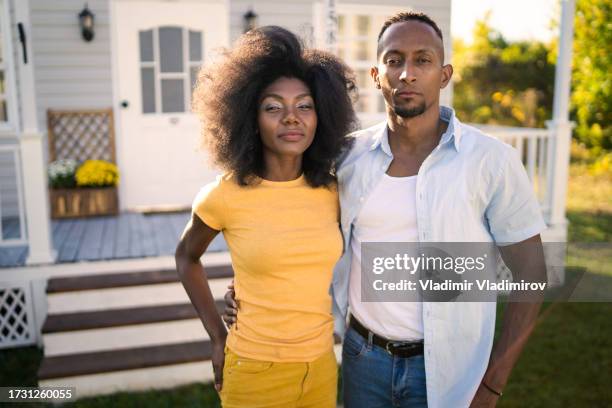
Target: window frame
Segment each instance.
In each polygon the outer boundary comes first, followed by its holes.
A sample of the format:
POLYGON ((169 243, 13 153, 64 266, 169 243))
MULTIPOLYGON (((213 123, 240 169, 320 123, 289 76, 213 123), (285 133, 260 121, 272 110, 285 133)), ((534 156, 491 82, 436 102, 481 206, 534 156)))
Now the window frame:
MULTIPOLYGON (((204 63, 205 57, 205 32, 202 30, 197 30, 187 26, 170 24, 172 25, 165 25, 155 26, 145 30, 138 30, 141 32, 152 31, 153 61, 143 61, 139 59, 139 73, 141 85, 140 97, 143 109, 144 103, 142 91, 142 68, 153 68, 154 75, 155 95, 155 111, 149 112, 145 112, 141 110, 140 114, 145 116, 160 115, 174 115, 187 114, 191 113, 192 91, 191 69, 195 67, 199 67, 204 63), (161 72, 161 68, 159 34, 160 29, 169 27, 176 28, 180 28, 181 32, 183 68, 183 72, 161 72), (163 104, 161 87, 163 79, 183 79, 184 110, 179 112, 163 112, 163 104), (200 61, 191 61, 190 56, 190 32, 198 32, 200 35, 200 61)), ((141 46, 139 39, 139 48, 141 46)))

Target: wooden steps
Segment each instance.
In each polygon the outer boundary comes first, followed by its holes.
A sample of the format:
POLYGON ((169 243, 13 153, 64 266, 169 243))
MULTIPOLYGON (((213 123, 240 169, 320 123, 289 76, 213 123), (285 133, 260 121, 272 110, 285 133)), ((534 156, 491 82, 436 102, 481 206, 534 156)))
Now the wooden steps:
MULTIPOLYGON (((208 337, 174 270, 145 271, 56 278, 49 280, 47 288, 48 314, 42 330, 45 355, 38 372, 39 386, 53 386, 68 385, 77 387, 78 397, 112 393, 120 391, 131 391, 172 387, 189 383, 213 381, 213 374, 210 362, 211 345, 208 337)), ((218 309, 221 312, 224 306, 222 299, 233 274, 230 264, 205 268, 218 309)))
POLYGON ((82 375, 106 373, 120 371, 138 369, 210 360, 211 344, 208 340, 185 343, 135 348, 121 349, 116 350, 75 354, 45 358, 39 370, 38 375, 40 380, 73 377, 82 375))
MULTIPOLYGON (((88 312, 67 313, 52 315, 48 317, 42 329, 42 334, 93 329, 106 328, 138 324, 154 323, 158 322, 198 318, 197 314, 194 308, 191 304, 178 304, 174 305, 152 306, 139 307, 115 310, 108 310, 88 312)), ((223 302, 218 300, 217 305, 221 313, 223 310, 223 302)))
MULTIPOLYGON (((122 287, 137 286, 152 284, 179 282, 178 276, 176 270, 162 270, 158 271, 134 272, 115 274, 101 274, 89 276, 82 276, 51 279, 47 286, 47 294, 54 293, 122 287)), ((230 265, 220 265, 222 266, 207 267, 206 272, 209 279, 230 278, 234 275, 230 265)))

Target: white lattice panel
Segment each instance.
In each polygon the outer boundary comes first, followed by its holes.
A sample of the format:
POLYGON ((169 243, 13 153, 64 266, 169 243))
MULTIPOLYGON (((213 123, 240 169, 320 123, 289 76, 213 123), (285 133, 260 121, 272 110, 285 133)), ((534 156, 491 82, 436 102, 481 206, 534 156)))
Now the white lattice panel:
POLYGON ((31 289, 29 282, 0 282, 0 348, 4 348, 34 344, 36 341, 36 331, 34 323, 34 318, 31 289))

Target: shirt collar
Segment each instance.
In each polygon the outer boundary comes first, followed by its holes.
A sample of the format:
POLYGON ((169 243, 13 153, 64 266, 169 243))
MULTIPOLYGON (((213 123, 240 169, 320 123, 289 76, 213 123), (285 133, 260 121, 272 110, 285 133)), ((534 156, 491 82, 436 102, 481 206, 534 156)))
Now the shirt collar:
MULTIPOLYGON (((449 124, 446 130, 442 135, 439 145, 442 146, 452 142, 456 151, 459 151, 459 147, 461 138, 461 128, 458 121, 455 116, 455 112, 452 108, 444 106, 440 106, 440 118, 449 124)), ((373 141, 370 147, 370 150, 374 150, 380 146, 383 152, 392 158, 392 155, 388 139, 388 127, 385 122, 381 128, 377 130, 373 138, 373 141)))

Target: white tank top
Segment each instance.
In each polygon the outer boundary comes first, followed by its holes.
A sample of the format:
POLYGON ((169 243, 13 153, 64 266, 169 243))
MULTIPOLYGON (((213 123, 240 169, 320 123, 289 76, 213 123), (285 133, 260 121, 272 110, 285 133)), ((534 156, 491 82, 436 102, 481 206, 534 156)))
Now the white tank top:
POLYGON ((349 305, 352 313, 360 322, 374 333, 392 340, 419 340, 423 338, 422 302, 361 302, 361 242, 418 242, 416 206, 416 186, 417 176, 403 177, 394 177, 384 174, 363 205, 353 224, 352 239, 351 238, 352 255, 349 290, 349 305))

